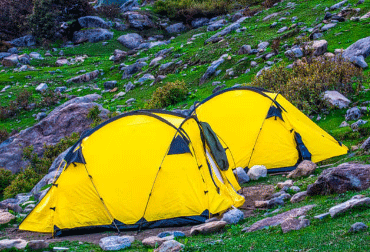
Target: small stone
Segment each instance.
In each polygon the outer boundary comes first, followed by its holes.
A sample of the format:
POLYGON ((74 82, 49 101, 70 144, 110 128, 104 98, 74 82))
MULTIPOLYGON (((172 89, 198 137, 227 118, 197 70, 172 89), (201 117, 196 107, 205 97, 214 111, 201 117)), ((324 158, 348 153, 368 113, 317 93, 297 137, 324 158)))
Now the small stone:
POLYGON ((164 231, 166 232, 162 232, 157 235, 157 237, 162 238, 169 236, 174 236, 175 238, 180 237, 185 237, 185 234, 183 232, 179 231, 164 231))
POLYGON ((283 206, 284 204, 284 200, 280 198, 274 198, 270 200, 269 200, 267 204, 267 208, 273 208, 277 206, 283 206))
POLYGON ((291 203, 295 203, 303 201, 305 198, 306 200, 307 195, 307 191, 301 191, 303 192, 299 192, 292 196, 290 200, 291 203))
POLYGON ((266 208, 268 205, 268 201, 255 201, 254 204, 256 208, 266 208))
POLYGON ((301 189, 297 186, 291 186, 290 189, 291 190, 295 192, 299 192, 300 190, 301 189))
POLYGON ((190 235, 204 234, 208 234, 220 231, 222 229, 226 226, 227 222, 223 221, 213 221, 215 222, 211 222, 207 223, 192 227, 191 232, 190 230, 190 235))
POLYGON ((262 177, 267 177, 267 168, 265 166, 261 165, 256 165, 249 169, 249 170, 247 174, 251 180, 257 180, 262 177))
POLYGON ((325 213, 318 215, 314 216, 315 220, 316 219, 322 220, 330 216, 330 213, 325 213))
POLYGON ((49 246, 50 245, 43 240, 32 240, 28 242, 28 248, 32 249, 30 250, 34 250, 47 249, 49 246))
POLYGON ((287 178, 293 178, 304 177, 308 176, 314 172, 316 170, 317 166, 316 164, 308 160, 304 160, 298 165, 296 169, 292 171, 288 174, 287 178))
POLYGON ((291 180, 287 180, 283 182, 279 182, 277 185, 278 188, 280 189, 284 187, 284 186, 288 186, 289 187, 293 186, 293 181, 291 180))
POLYGON ((135 239, 133 236, 110 236, 108 237, 102 238, 99 242, 99 246, 104 250, 106 251, 119 250, 127 248, 131 246, 135 239))
POLYGON ((110 90, 116 87, 117 85, 117 81, 108 81, 103 84, 103 85, 106 90, 110 90))
POLYGON ((166 236, 162 237, 154 236, 148 237, 143 240, 142 241, 143 245, 151 247, 155 248, 153 247, 159 246, 163 243, 167 241, 172 240, 175 238, 173 235, 169 235, 171 236, 166 236))
POLYGON ((229 224, 235 224, 239 222, 244 219, 244 214, 241 210, 237 209, 232 209, 224 214, 222 219, 220 220, 227 222, 229 224))
POLYGON ((237 167, 234 171, 234 173, 236 176, 238 180, 238 183, 241 185, 246 183, 250 181, 250 179, 248 175, 243 168, 239 167, 237 167))
POLYGON ((24 249, 27 245, 27 241, 26 241, 22 239, 2 239, 4 240, 0 240, 0 250, 16 248, 17 249, 24 249))
POLYGON ((349 127, 350 125, 345 121, 343 121, 340 125, 339 127, 341 128, 344 127, 349 127))
POLYGON ((365 224, 361 222, 356 222, 358 223, 353 224, 349 230, 348 232, 351 233, 355 233, 360 231, 364 231, 368 229, 369 227, 365 224))
POLYGON ((156 252, 177 252, 183 250, 183 248, 186 246, 174 240, 170 240, 165 242, 158 248, 153 251, 156 252))
POLYGON ((53 251, 68 251, 69 249, 70 248, 64 247, 53 247, 53 251))
POLYGON ((6 211, 4 211, 0 210, 0 224, 4 224, 8 223, 12 220, 15 219, 15 216, 12 214, 6 211))

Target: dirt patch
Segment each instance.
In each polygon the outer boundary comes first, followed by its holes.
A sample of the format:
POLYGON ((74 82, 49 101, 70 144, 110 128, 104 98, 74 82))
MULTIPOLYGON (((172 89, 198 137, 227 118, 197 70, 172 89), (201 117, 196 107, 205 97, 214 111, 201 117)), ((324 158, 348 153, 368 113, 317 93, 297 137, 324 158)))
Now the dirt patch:
POLYGON ((240 206, 241 209, 250 210, 255 208, 254 202, 256 201, 260 201, 265 200, 274 193, 275 193, 275 187, 272 185, 257 185, 259 186, 246 187, 242 188, 239 192, 241 194, 245 197, 245 202, 241 208, 240 206))

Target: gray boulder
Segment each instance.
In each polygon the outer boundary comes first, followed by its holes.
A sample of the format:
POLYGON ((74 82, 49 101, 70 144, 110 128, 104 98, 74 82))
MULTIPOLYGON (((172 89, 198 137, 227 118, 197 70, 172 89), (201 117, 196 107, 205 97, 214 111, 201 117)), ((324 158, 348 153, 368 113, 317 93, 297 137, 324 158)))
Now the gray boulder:
POLYGON ((139 34, 135 33, 131 33, 121 36, 117 39, 121 44, 130 49, 134 49, 138 47, 143 41, 143 39, 139 34))
POLYGON ((246 17, 242 17, 237 21, 233 23, 221 31, 212 36, 208 39, 205 42, 205 44, 212 42, 213 42, 218 39, 219 39, 233 31, 238 30, 236 29, 240 28, 240 24, 246 19, 248 18, 246 17))
POLYGON ((352 102, 343 95, 337 91, 328 91, 330 90, 323 92, 323 100, 327 101, 329 104, 340 109, 348 107, 348 105, 352 102))
POLYGON ((358 223, 353 224, 349 230, 348 232, 351 233, 355 233, 360 231, 364 231, 368 229, 369 227, 365 224, 361 222, 356 222, 358 223))
POLYGON ((162 238, 170 236, 172 236, 176 238, 179 237, 185 237, 185 234, 181 231, 164 231, 166 232, 162 232, 157 235, 158 238, 162 238))
POLYGON ((267 175, 267 168, 265 166, 261 165, 255 165, 249 169, 248 173, 247 173, 250 179, 253 180, 257 180, 262 177, 266 177, 267 175))
POLYGON ((207 31, 215 31, 221 28, 226 24, 226 20, 224 19, 220 19, 222 20, 219 20, 210 24, 207 28, 207 31))
POLYGON ((208 25, 209 21, 209 19, 204 17, 202 18, 198 18, 194 19, 191 23, 193 29, 194 29, 204 26, 208 25))
POLYGON ((2 239, 4 240, 0 240, 0 250, 10 249, 14 250, 15 247, 15 249, 24 250, 27 245, 27 241, 26 241, 22 239, 2 239))
POLYGON ((298 58, 304 57, 303 56, 303 51, 299 48, 295 48, 288 50, 285 52, 285 56, 291 59, 298 58))
POLYGON ((354 107, 352 108, 347 110, 345 117, 346 122, 347 121, 351 121, 360 119, 362 117, 362 113, 360 109, 358 107, 354 107))
POLYGON ((314 184, 309 185, 307 189, 308 195, 324 195, 336 193, 343 193, 349 191, 357 191, 364 190, 370 187, 370 165, 365 165, 353 163, 345 163, 336 167, 327 169, 323 171, 314 184))
POLYGON ((67 80, 66 83, 78 83, 89 82, 91 80, 96 79, 99 75, 99 70, 96 70, 94 71, 77 76, 67 80))
POLYGON ((140 72, 143 67, 147 65, 147 63, 143 62, 137 62, 133 64, 123 68, 122 69, 124 72, 122 76, 122 79, 126 79, 131 77, 134 74, 140 72))
POLYGON ((129 11, 134 10, 134 9, 139 7, 139 3, 138 0, 127 0, 126 2, 121 5, 121 10, 122 12, 126 12, 129 11))
POLYGON ((121 250, 130 247, 133 242, 134 242, 135 238, 132 236, 111 236, 103 238, 99 241, 99 246, 105 251, 110 251, 121 250))
POLYGON ((0 60, 1 60, 12 55, 14 53, 4 52, 0 52, 0 60))
POLYGON ((168 62, 164 64, 163 64, 159 67, 159 71, 163 71, 167 69, 175 63, 171 61, 169 62, 168 62))
POLYGON ((86 17, 82 17, 78 18, 78 21, 82 28, 100 28, 109 29, 110 27, 110 25, 101 18, 96 16, 84 16, 86 17))
POLYGON ((125 91, 126 92, 128 92, 134 89, 135 87, 135 86, 132 82, 128 82, 128 83, 124 85, 125 91))
POLYGON ((270 43, 268 42, 262 42, 258 44, 258 48, 259 50, 263 49, 267 49, 267 47, 268 47, 270 43))
POLYGON ((155 248, 154 252, 175 252, 180 251, 184 249, 185 245, 184 245, 177 241, 173 240, 168 240, 170 241, 166 241, 156 249, 155 248))
POLYGON ((54 109, 48 116, 38 123, 33 126, 22 131, 6 140, 0 144, 0 166, 12 171, 13 173, 20 171, 20 169, 27 166, 27 162, 23 158, 23 148, 32 145, 34 146, 34 151, 40 156, 42 155, 44 150, 43 148, 44 144, 50 145, 54 145, 60 141, 63 138, 70 135, 74 132, 81 133, 90 128, 91 120, 86 118, 86 117, 92 107, 98 106, 101 112, 100 116, 104 119, 107 119, 109 111, 94 102, 102 97, 96 94, 92 94, 82 97, 78 97, 68 101, 54 109))
POLYGON ((200 84, 204 84, 216 71, 219 66, 224 62, 224 58, 228 56, 227 54, 224 54, 217 60, 211 63, 210 67, 208 67, 207 71, 205 73, 201 78, 200 80, 200 84))
POLYGON ((227 222, 229 224, 236 224, 242 220, 244 219, 244 213, 240 210, 235 208, 235 209, 230 210, 224 214, 222 219, 220 220, 227 222))
POLYGON ((109 40, 113 38, 113 32, 111 32, 105 29, 98 28, 96 29, 91 29, 78 31, 74 33, 72 41, 74 42, 72 43, 78 44, 86 42, 89 42, 94 43, 106 40, 109 40))
POLYGON ((244 45, 239 49, 238 54, 241 55, 246 54, 250 54, 252 49, 250 45, 244 45))
POLYGON ((156 27, 153 21, 146 15, 141 14, 137 12, 127 12, 123 14, 127 22, 130 26, 132 28, 140 30, 148 29, 156 27))
POLYGON ((290 200, 291 203, 295 203, 303 201, 305 198, 306 200, 307 195, 307 191, 302 191, 304 192, 299 192, 292 196, 290 200))
POLYGON ((103 85, 106 90, 110 90, 116 87, 117 85, 117 81, 105 81, 103 85))
POLYGON ((357 41, 346 49, 343 53, 342 56, 350 61, 363 68, 367 68, 367 63, 363 60, 368 57, 370 53, 370 37, 366 37, 357 41))
POLYGON ((303 160, 297 167, 296 169, 292 171, 288 174, 287 178, 291 178, 306 177, 310 175, 316 170, 317 166, 316 164, 308 160, 303 160))
POLYGON ((286 26, 281 28, 276 32, 279 34, 284 32, 288 30, 288 27, 286 26))
POLYGON ((35 46, 36 44, 36 38, 34 36, 30 35, 26 35, 26 36, 21 37, 10 41, 10 44, 15 47, 28 47, 35 46))
POLYGON ((40 84, 36 87, 36 91, 41 92, 46 91, 48 89, 48 85, 46 83, 42 83, 40 84))
POLYGON ((329 209, 329 212, 332 218, 334 218, 341 214, 346 212, 354 208, 362 208, 360 209, 370 208, 370 198, 368 197, 359 198, 355 198, 356 196, 353 197, 353 198, 345 202, 335 206, 329 209))
POLYGON ((237 167, 234 171, 234 173, 236 176, 238 180, 238 183, 241 185, 250 181, 250 178, 249 177, 243 168, 239 167, 237 167))
POLYGON ((172 34, 177 33, 181 33, 186 31, 187 29, 187 27, 182 23, 177 23, 172 25, 171 25, 165 28, 167 29, 165 29, 168 33, 172 34))
POLYGON ((327 24, 322 27, 321 26, 321 31, 326 31, 336 26, 338 24, 336 23, 330 23, 328 24, 327 24))
POLYGON ((370 137, 368 138, 367 138, 361 146, 360 148, 365 150, 369 150, 370 148, 370 137))
POLYGON ((330 7, 330 10, 335 10, 340 8, 344 6, 348 1, 349 0, 345 0, 340 2, 336 4, 335 4, 330 7))

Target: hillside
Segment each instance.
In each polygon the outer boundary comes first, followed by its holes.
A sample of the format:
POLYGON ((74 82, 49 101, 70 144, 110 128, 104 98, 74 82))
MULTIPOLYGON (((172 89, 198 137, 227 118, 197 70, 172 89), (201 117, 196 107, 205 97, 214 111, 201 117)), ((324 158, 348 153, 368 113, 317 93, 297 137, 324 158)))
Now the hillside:
MULTIPOLYGON (((22 39, 11 37, 0 41, 0 159, 0 178, 0 207, 16 202, 19 211, 9 208, 16 218, 0 227, 1 240, 6 238, 31 240, 46 239, 47 235, 13 231, 15 227, 47 192, 63 156, 83 132, 114 116, 131 111, 145 109, 165 109, 188 115, 194 103, 222 90, 239 86, 250 86, 267 89, 283 95, 322 128, 349 148, 349 154, 320 162, 311 176, 294 178, 287 192, 292 197, 296 192, 291 187, 298 186, 301 193, 316 181, 322 172, 347 162, 352 162, 359 166, 349 168, 349 178, 354 169, 364 169, 363 187, 308 196, 299 202, 286 201, 271 207, 255 207, 254 202, 270 199, 275 192, 284 192, 276 185, 287 180, 286 173, 273 175, 243 184, 243 196, 248 195, 248 189, 252 194, 246 208, 242 209, 246 218, 234 225, 228 224, 223 231, 205 235, 189 236, 190 228, 180 228, 187 236, 175 239, 186 246, 184 251, 370 251, 369 228, 356 232, 347 232, 354 223, 362 222, 370 226, 370 203, 366 203, 334 218, 314 218, 360 193, 366 200, 370 195, 369 183, 366 179, 369 160, 370 115, 369 111, 370 97, 369 75, 370 51, 370 1, 352 0, 342 2, 333 0, 315 1, 280 1, 238 1, 224 9, 217 7, 218 12, 205 12, 192 16, 186 12, 167 12, 155 1, 142 1, 138 4, 128 5, 123 12, 107 18, 103 11, 96 12, 85 18, 70 17, 65 23, 58 23, 54 28, 63 38, 35 38, 29 35, 22 39), (256 232, 245 232, 241 230, 264 218, 309 205, 317 206, 303 214, 311 224, 303 229, 284 233, 279 226, 267 226, 256 232), (346 97, 323 100, 325 91, 337 91, 346 97), (67 33, 78 24, 79 28, 72 35, 67 33), (19 175, 13 175, 4 170, 9 170, 19 175)), ((102 251, 98 244, 101 238, 116 233, 107 232, 96 235, 57 238, 48 241, 47 248, 67 247, 72 251, 102 251)), ((153 251, 138 241, 167 229, 137 233, 131 232, 120 234, 137 236, 135 242, 126 251, 153 251)), ((220 5, 226 1, 214 2, 220 5)))

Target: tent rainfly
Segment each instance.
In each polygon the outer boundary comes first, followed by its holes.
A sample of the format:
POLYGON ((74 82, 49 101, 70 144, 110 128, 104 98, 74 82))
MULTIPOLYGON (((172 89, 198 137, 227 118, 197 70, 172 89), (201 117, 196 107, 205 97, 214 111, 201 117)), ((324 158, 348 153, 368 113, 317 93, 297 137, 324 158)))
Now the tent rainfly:
POLYGON ((220 140, 225 142, 232 154, 237 167, 243 167, 246 171, 255 165, 265 165, 269 172, 277 172, 293 170, 303 160, 310 160, 317 162, 336 156, 348 153, 348 148, 328 134, 294 106, 281 95, 258 88, 248 87, 237 87, 224 90, 213 95, 196 105, 192 113, 201 122, 208 122, 220 140))
POLYGON ((20 225, 20 230, 51 233, 56 236, 67 233, 68 231, 81 232, 96 228, 121 230, 150 228, 203 223, 212 214, 222 213, 233 206, 240 207, 244 202, 244 198, 235 191, 240 189, 229 166, 223 146, 206 123, 200 123, 193 117, 185 118, 175 113, 161 112, 136 111, 112 118, 83 135, 66 156, 60 167, 62 171, 58 179, 56 179, 45 196, 20 225))

